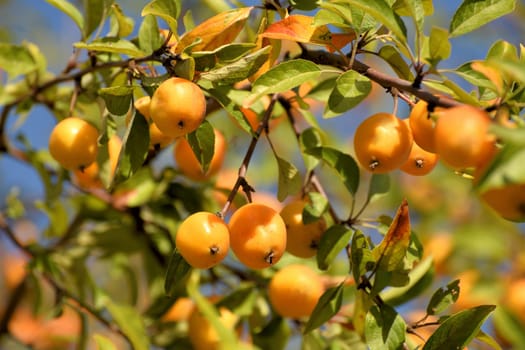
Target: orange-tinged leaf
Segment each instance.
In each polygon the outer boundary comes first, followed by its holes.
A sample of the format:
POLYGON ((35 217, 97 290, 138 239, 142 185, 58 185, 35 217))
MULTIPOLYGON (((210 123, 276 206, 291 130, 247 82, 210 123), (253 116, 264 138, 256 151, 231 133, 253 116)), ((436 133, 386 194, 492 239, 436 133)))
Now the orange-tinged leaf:
POLYGON ((373 252, 374 256, 378 262, 379 266, 387 271, 403 270, 402 264, 405 258, 410 241, 411 232, 408 205, 406 199, 404 199, 399 207, 387 233, 380 244, 374 248, 373 252))
POLYGON ((331 45, 326 46, 330 52, 336 51, 335 50, 335 49, 339 50, 348 45, 351 41, 355 39, 356 37, 355 33, 333 33, 332 36, 331 45))
POLYGON ((313 25, 314 18, 309 16, 301 15, 291 15, 283 19, 268 26, 266 30, 260 35, 267 38, 287 40, 305 43, 323 45, 327 46, 330 50, 339 49, 346 45, 355 38, 355 33, 331 33, 326 25, 316 26, 313 25))
POLYGON ((200 38, 201 42, 192 47, 192 51, 210 51, 224 45, 232 42, 242 30, 246 21, 250 14, 253 7, 242 7, 220 13, 206 20, 190 31, 182 35, 175 49, 175 53, 180 53, 188 46, 192 44, 196 40, 200 38))
POLYGON ((501 95, 504 90, 504 84, 501 72, 492 66, 488 65, 481 61, 475 61, 471 63, 471 68, 476 71, 482 74, 490 80, 494 85, 497 90, 497 93, 501 95))

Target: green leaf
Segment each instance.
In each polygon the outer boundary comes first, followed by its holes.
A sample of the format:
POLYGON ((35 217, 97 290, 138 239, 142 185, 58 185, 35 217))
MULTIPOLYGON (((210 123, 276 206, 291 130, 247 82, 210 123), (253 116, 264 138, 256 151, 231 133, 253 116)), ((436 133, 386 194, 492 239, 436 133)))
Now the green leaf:
POLYGON ((105 296, 101 300, 102 305, 106 308, 112 316, 113 320, 127 337, 133 348, 137 350, 147 350, 150 348, 149 339, 141 316, 136 308, 129 305, 114 303, 109 297, 105 296))
POLYGON ((418 32, 421 33, 423 29, 424 17, 430 15, 433 11, 433 6, 431 0, 397 0, 392 7, 395 12, 401 16, 406 16, 411 17, 418 32))
POLYGON ((354 6, 347 2, 335 3, 328 3, 322 2, 320 5, 322 9, 315 17, 315 24, 332 24, 351 28, 358 33, 362 33, 373 29, 377 24, 376 19, 361 8, 354 6))
POLYGON ((302 217, 303 224, 307 224, 315 222, 321 219, 322 215, 328 210, 329 204, 328 200, 325 196, 320 193, 312 191, 308 193, 308 200, 303 210, 302 217))
POLYGON ((316 9, 318 5, 318 0, 290 0, 291 5, 296 9, 304 11, 310 11, 316 9))
POLYGON ((139 29, 138 38, 138 44, 141 50, 150 53, 162 46, 164 40, 159 34, 159 30, 156 18, 157 17, 150 15, 145 16, 139 29))
POLYGON ((430 286, 434 279, 433 260, 430 256, 420 263, 412 270, 408 273, 409 281, 407 285, 400 287, 393 287, 388 289, 380 294, 382 300, 392 306, 399 305, 414 299, 423 292, 426 288, 430 286))
POLYGON ((525 183, 525 175, 523 171, 523 165, 525 161, 525 150, 521 144, 506 144, 497 154, 484 174, 475 185, 475 189, 481 193, 486 190, 493 188, 505 187, 505 186, 510 184, 525 183))
POLYGON ((405 339, 406 325, 402 317, 391 307, 387 304, 382 304, 381 306, 373 305, 370 309, 366 316, 365 323, 365 336, 367 344, 370 348, 370 350, 384 350, 401 349, 405 339))
POLYGON ((305 149, 306 150, 310 148, 318 147, 322 145, 322 136, 320 131, 316 128, 311 127, 302 131, 299 137, 299 143, 301 150, 307 173, 315 168, 318 165, 319 161, 318 159, 312 156, 305 153, 305 149))
POLYGON ((99 94, 105 100, 106 107, 111 114, 118 115, 124 115, 128 112, 130 108, 133 95, 134 87, 132 86, 113 86, 99 89, 99 94))
POLYGON ((338 78, 340 74, 338 72, 336 77, 329 77, 317 83, 308 93, 305 97, 308 97, 320 101, 327 102, 335 84, 336 79, 338 78))
POLYGON ((400 78, 411 81, 414 80, 414 76, 409 66, 395 47, 391 45, 384 45, 379 51, 379 56, 383 58, 385 62, 389 65, 400 78))
POLYGON ((354 311, 352 317, 352 323, 357 334, 359 334, 363 340, 365 336, 365 329, 367 325, 366 321, 370 308, 375 304, 370 294, 362 288, 358 288, 356 292, 355 298, 354 311))
POLYGON ((282 350, 286 348, 291 332, 290 326, 288 321, 281 317, 274 317, 260 331, 252 333, 253 342, 257 347, 259 349, 271 349, 282 350))
POLYGON ((515 314, 517 310, 510 310, 503 306, 499 306, 494 312, 492 320, 493 320, 494 327, 497 334, 501 336, 502 339, 506 339, 510 344, 514 348, 519 349, 519 346, 525 345, 525 332, 523 332, 523 326, 520 320, 516 316, 515 314))
POLYGON ((113 182, 113 185, 121 182, 126 179, 130 178, 134 174, 141 168, 147 155, 149 148, 149 125, 145 117, 136 112, 133 116, 127 129, 123 139, 123 146, 120 155, 113 182))
POLYGON ((310 332, 310 333, 303 335, 302 340, 301 346, 301 350, 322 350, 327 349, 328 346, 327 341, 321 334, 320 332, 310 332))
POLYGON ((326 271, 337 256, 347 245, 352 237, 352 230, 343 225, 333 225, 324 232, 321 236, 316 257, 319 269, 326 271))
POLYGON ((305 150, 306 153, 312 155, 317 158, 322 160, 337 172, 340 177, 343 181, 343 183, 349 192, 353 195, 356 193, 359 182, 359 169, 355 160, 351 156, 336 149, 328 147, 316 147, 305 150))
POLYGON ((24 46, 16 45, 5 43, 0 43, 0 68, 4 70, 8 74, 9 78, 12 78, 19 75, 30 73, 36 69, 36 63, 28 48, 24 46))
POLYGON ((145 5, 143 9, 142 8, 141 16, 153 15, 162 18, 168 25, 173 33, 177 33, 177 19, 180 13, 181 1, 165 0, 154 0, 145 5))
MULTIPOLYGON (((490 126, 490 132, 499 138, 498 139, 502 141, 504 145, 511 145, 525 147, 525 128, 509 128, 504 126, 498 125, 494 124, 490 126)), ((518 150, 516 150, 511 153, 513 153, 518 150)))
POLYGON ((284 92, 312 79, 316 79, 321 73, 321 69, 315 64, 309 61, 301 59, 296 59, 294 60, 286 61, 272 68, 256 79, 252 86, 252 95, 247 99, 252 102, 267 94, 284 92))
POLYGON ((495 350, 503 350, 502 348, 493 337, 486 333, 480 330, 476 336, 477 337, 475 337, 478 342, 481 342, 487 345, 491 348, 495 350))
POLYGON ((6 207, 4 211, 7 217, 11 219, 19 219, 26 215, 26 211, 24 203, 20 198, 20 187, 12 187, 7 195, 5 199, 5 205, 6 207))
POLYGON ((466 81, 479 88, 488 88, 493 90, 497 90, 495 86, 486 76, 479 72, 471 68, 472 61, 463 64, 451 72, 457 75, 466 80, 466 81))
POLYGON ((365 276, 368 272, 373 270, 376 265, 376 261, 374 257, 370 248, 370 244, 366 236, 360 230, 356 230, 352 238, 351 245, 351 270, 355 281, 361 281, 361 276, 365 276))
POLYGON ((435 291, 430 300, 427 306, 426 311, 428 315, 434 315, 439 314, 449 307, 451 305, 456 302, 460 294, 460 280, 454 280, 443 287, 435 291))
POLYGON ((483 305, 462 311, 451 316, 444 321, 436 331, 432 334, 421 350, 461 349, 463 349, 476 336, 484 322, 491 312, 495 310, 496 306, 492 305, 483 305))
POLYGON ((246 91, 238 90, 234 89, 228 86, 219 86, 212 89, 206 89, 209 95, 211 95, 226 111, 229 115, 233 117, 243 130, 252 135, 252 129, 250 125, 242 112, 239 107, 245 99, 250 93, 246 91))
POLYGON ((456 11, 450 24, 450 35, 453 37, 462 35, 474 30, 492 21, 513 11, 516 4, 516 0, 465 0, 456 11))
POLYGON ((372 202, 379 197, 383 195, 388 193, 390 189, 390 178, 389 174, 372 174, 368 191, 367 196, 367 202, 372 202))
POLYGON ((212 51, 198 51, 192 52, 192 57, 194 58, 197 70, 202 71, 207 71, 219 65, 235 62, 251 52, 257 46, 252 43, 233 43, 219 47, 212 51))
POLYGON ((252 75, 267 61, 271 50, 271 46, 267 46, 241 58, 234 62, 201 74, 201 78, 220 84, 231 84, 243 80, 252 75))
POLYGON ((120 191, 126 192, 126 205, 131 208, 143 205, 149 202, 157 189, 156 179, 153 176, 151 167, 143 167, 137 171, 134 175, 125 181, 119 184, 118 189, 120 191))
POLYGON ((237 342, 233 327, 232 329, 225 326, 221 321, 218 309, 209 301, 203 296, 199 290, 198 279, 194 273, 190 278, 187 287, 188 296, 193 299, 198 309, 210 323, 217 333, 219 340, 220 338, 221 348, 228 349, 235 349, 237 342))
POLYGON ((216 305, 217 308, 224 307, 230 310, 234 313, 239 316, 249 316, 253 314, 254 306, 257 300, 258 294, 257 289, 254 284, 250 282, 245 282, 247 283, 242 283, 231 293, 222 298, 216 305))
POLYGON ((391 31, 400 41, 406 41, 406 29, 404 23, 385 0, 376 0, 372 1, 362 0, 346 0, 345 2, 363 10, 367 14, 369 14, 391 31))
POLYGON ((286 160, 275 155, 277 161, 278 167, 278 190, 277 197, 279 201, 283 201, 287 196, 296 194, 300 191, 302 184, 301 176, 297 168, 291 163, 286 160))
MULTIPOLYGON (((194 76, 195 72, 195 62, 192 56, 181 59, 181 60, 178 61, 174 68, 175 75, 190 81, 193 81, 194 76)), ((183 55, 183 57, 185 56, 187 55, 183 55)))
POLYGON ((132 34, 134 26, 134 20, 130 17, 126 16, 123 12, 120 6, 116 3, 111 5, 112 12, 116 20, 117 27, 118 29, 116 35, 119 37, 125 37, 132 34))
POLYGON ((504 72, 509 77, 513 80, 521 84, 525 85, 525 65, 521 62, 517 60, 510 60, 499 58, 491 58, 486 62, 491 65, 500 71, 504 72))
POLYGON ((466 103, 466 104, 470 104, 475 106, 479 104, 479 101, 474 97, 461 88, 458 84, 449 79, 445 79, 442 83, 444 86, 452 91, 453 95, 454 93, 460 101, 466 103))
POLYGON ((446 59, 450 56, 451 52, 451 45, 448 39, 448 31, 444 29, 437 27, 433 26, 431 30, 430 36, 428 44, 428 52, 429 56, 424 58, 433 66, 436 66, 439 62, 446 59))
POLYGON ((46 0, 48 3, 57 8, 71 18, 82 32, 84 25, 84 19, 81 12, 72 4, 66 0, 46 0))
POLYGON ((175 291, 179 288, 180 284, 186 280, 186 278, 191 270, 191 266, 187 263, 177 250, 175 249, 172 254, 169 261, 167 270, 165 278, 164 289, 167 296, 172 297, 175 293, 175 291))
POLYGON ((102 335, 98 334, 93 334, 93 338, 97 346, 97 350, 117 350, 117 348, 115 344, 108 338, 102 335))
POLYGON ((48 203, 41 201, 35 201, 35 207, 41 210, 47 214, 49 223, 48 227, 45 229, 44 234, 45 237, 61 237, 65 233, 68 228, 69 221, 68 218, 68 211, 63 202, 59 201, 52 202, 48 203))
POLYGON ((134 45, 133 43, 127 40, 115 38, 105 38, 101 39, 97 39, 90 43, 80 42, 74 43, 73 46, 77 48, 93 51, 115 53, 125 55, 132 57, 136 57, 145 56, 145 53, 134 45))
POLYGON ((85 21, 85 25, 83 26, 84 32, 84 38, 87 38, 101 25, 105 15, 106 9, 106 0, 85 0, 84 3, 84 13, 86 14, 85 21))
POLYGON ((198 128, 194 131, 187 135, 188 141, 192 149, 202 168, 203 173, 206 174, 215 151, 215 135, 214 130, 210 123, 205 119, 198 128))
POLYGON ((366 77, 352 70, 349 70, 338 77, 328 100, 323 116, 326 118, 330 118, 341 114, 357 106, 361 101, 367 97, 371 90, 372 86, 370 80, 366 77))
POLYGON ((317 303, 308 321, 307 322, 303 331, 304 335, 323 325, 327 321, 333 317, 340 309, 342 304, 343 298, 344 283, 340 283, 338 286, 327 289, 320 298, 317 303))
POLYGON ((492 45, 489 49, 486 56, 486 60, 493 59, 498 60, 502 59, 504 60, 517 61, 518 57, 517 48, 512 44, 507 41, 503 40, 499 40, 492 44, 492 45))

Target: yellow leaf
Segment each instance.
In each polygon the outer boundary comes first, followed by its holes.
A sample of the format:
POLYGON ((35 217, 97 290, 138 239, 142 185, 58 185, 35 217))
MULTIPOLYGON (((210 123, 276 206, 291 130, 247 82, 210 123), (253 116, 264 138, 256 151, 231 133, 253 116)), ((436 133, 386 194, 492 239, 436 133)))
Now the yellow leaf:
POLYGON ((232 42, 242 30, 246 21, 250 14, 253 7, 243 7, 223 12, 212 17, 203 22, 190 31, 184 34, 180 39, 175 49, 175 53, 180 53, 188 46, 192 44, 195 40, 199 39, 202 41, 191 49, 194 51, 210 51, 224 45, 232 42))
POLYGON ((399 207, 386 235, 383 240, 373 251, 374 256, 376 257, 379 265, 388 271, 394 271, 398 269, 402 269, 402 262, 404 261, 410 241, 411 232, 408 205, 406 199, 404 199, 399 207))
POLYGON ((502 95, 504 90, 504 84, 501 72, 492 66, 488 65, 481 61, 476 61, 471 63, 471 68, 476 71, 484 75, 488 79, 492 82, 497 90, 496 92, 500 95, 502 95))

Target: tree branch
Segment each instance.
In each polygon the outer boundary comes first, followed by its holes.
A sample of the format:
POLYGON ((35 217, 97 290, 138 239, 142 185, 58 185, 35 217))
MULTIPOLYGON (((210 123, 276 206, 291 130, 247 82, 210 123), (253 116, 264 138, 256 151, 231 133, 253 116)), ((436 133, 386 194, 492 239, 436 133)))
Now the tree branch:
POLYGON ((222 218, 225 216, 238 191, 241 186, 244 187, 248 185, 245 179, 247 170, 253 154, 255 150, 257 144, 263 131, 267 128, 269 120, 272 114, 278 96, 274 95, 271 100, 270 103, 265 112, 263 119, 259 125, 253 136, 244 158, 238 172, 237 180, 228 197, 226 202, 224 206, 219 214, 222 218))
POLYGON ((433 106, 450 107, 460 105, 461 103, 451 98, 443 96, 438 96, 426 90, 414 86, 413 82, 394 77, 379 71, 356 59, 353 62, 350 67, 346 63, 346 58, 339 55, 320 50, 303 50, 300 58, 306 59, 318 64, 330 65, 346 71, 353 70, 377 83, 386 89, 390 89, 394 88, 411 94, 425 101, 433 106))

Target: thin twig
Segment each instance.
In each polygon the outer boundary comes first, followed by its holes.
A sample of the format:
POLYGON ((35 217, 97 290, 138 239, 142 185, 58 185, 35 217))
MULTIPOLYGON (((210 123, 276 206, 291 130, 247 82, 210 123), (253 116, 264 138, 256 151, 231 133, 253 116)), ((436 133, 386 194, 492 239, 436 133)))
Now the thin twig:
POLYGON ((224 217, 228 211, 240 187, 247 185, 246 180, 246 175, 248 167, 260 137, 263 132, 267 127, 270 118, 273 112, 274 107, 277 100, 277 95, 273 95, 269 105, 266 110, 262 120, 254 134, 245 155, 240 167, 238 171, 238 176, 235 184, 231 190, 228 197, 226 202, 219 214, 220 217, 224 217))

